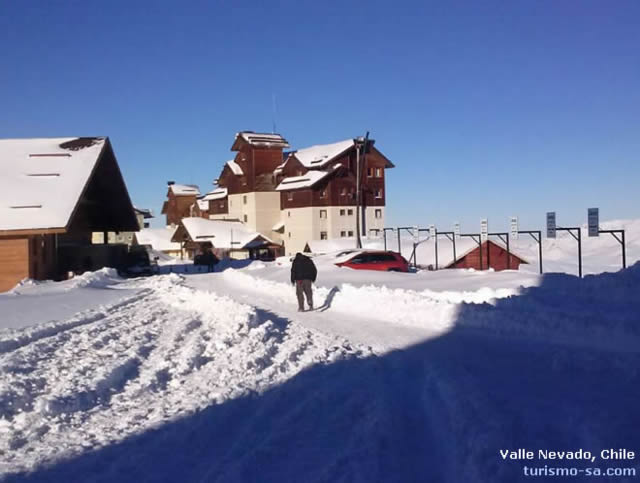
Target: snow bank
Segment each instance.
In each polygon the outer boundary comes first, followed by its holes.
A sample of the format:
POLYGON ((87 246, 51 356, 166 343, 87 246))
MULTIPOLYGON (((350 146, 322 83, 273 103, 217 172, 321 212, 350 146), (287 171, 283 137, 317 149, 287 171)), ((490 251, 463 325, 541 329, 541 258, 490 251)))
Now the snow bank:
MULTIPOLYGON (((343 339, 320 334, 233 300, 187 288, 179 275, 173 274, 124 282, 125 287, 140 291, 136 295, 111 305, 79 314, 71 319, 22 329, 0 331, 0 432, 1 476, 110 444, 206 407, 248 394, 261 392, 288 379, 313 364, 326 364, 345 359, 362 357, 372 353, 367 347, 354 345, 343 339)), ((82 286, 107 283, 115 275, 110 270, 104 270, 81 278, 82 286)))

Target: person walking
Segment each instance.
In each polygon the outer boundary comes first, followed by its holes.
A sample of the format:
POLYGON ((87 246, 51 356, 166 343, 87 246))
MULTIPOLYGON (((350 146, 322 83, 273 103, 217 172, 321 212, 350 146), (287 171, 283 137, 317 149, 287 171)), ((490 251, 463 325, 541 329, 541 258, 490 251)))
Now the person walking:
POLYGON ((298 301, 298 311, 304 311, 304 297, 305 295, 309 306, 309 310, 313 310, 313 300, 312 283, 315 282, 317 275, 317 270, 315 265, 310 258, 298 252, 293 261, 291 268, 291 283, 296 285, 296 293, 298 301))

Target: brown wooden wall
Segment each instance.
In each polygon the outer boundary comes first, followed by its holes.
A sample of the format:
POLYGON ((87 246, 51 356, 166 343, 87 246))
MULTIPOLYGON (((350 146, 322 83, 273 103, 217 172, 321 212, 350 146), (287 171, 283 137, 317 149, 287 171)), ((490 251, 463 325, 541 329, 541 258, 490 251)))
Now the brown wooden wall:
MULTIPOLYGON (((320 182, 308 190, 292 190, 294 200, 289 200, 286 192, 281 192, 281 209, 289 209, 310 206, 353 206, 356 202, 356 152, 352 151, 329 163, 324 169, 329 169, 337 164, 343 166, 340 171, 330 176, 328 180, 320 182), (322 191, 326 191, 325 196, 321 197, 322 191)), ((368 206, 385 206, 386 195, 384 175, 386 160, 376 152, 367 155, 366 164, 363 170, 362 186, 363 190, 363 205, 368 206), (376 177, 375 168, 381 168, 381 177, 376 177), (381 190, 382 198, 376 198, 376 190, 381 190), (373 169, 372 176, 368 176, 368 169, 373 169)), ((310 171, 306 168, 293 156, 287 163, 279 180, 285 177, 289 177, 303 175, 310 171)))
POLYGON ((225 198, 216 200, 209 200, 209 214, 212 215, 228 214, 228 199, 226 196, 225 198))
POLYGON ((29 237, 14 237, 0 238, 0 293, 11 289, 21 280, 30 276, 29 255, 29 237))
POLYGON ((190 217, 191 213, 191 207, 196 201, 196 195, 184 196, 176 196, 170 188, 167 195, 168 199, 166 203, 166 225, 179 224, 181 218, 190 217))
MULTIPOLYGON (((507 250, 491 242, 485 242, 482 246, 482 269, 492 268, 497 271, 506 270, 508 266, 507 250), (487 257, 489 254, 489 265, 487 265, 487 257)), ((481 270, 480 259, 480 246, 458 260, 454 267, 453 263, 447 268, 473 268, 477 270, 481 270)), ((510 269, 517 270, 521 263, 525 263, 517 256, 510 254, 510 269)))

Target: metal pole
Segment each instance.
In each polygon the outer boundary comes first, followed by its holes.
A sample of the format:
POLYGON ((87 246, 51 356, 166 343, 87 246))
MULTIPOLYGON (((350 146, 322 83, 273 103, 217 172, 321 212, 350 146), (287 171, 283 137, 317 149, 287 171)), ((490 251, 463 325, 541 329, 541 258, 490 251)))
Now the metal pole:
POLYGON ((356 238, 357 236, 356 244, 356 248, 360 249, 362 246, 360 236, 360 194, 361 181, 360 176, 360 146, 356 144, 356 185, 357 183, 356 192, 356 238))
POLYGON ((542 252, 542 244, 541 231, 538 231, 538 235, 539 255, 539 266, 540 274, 544 273, 543 272, 542 252))
POLYGON ((579 277, 582 278, 582 265, 581 246, 581 229, 579 228, 577 229, 578 233, 578 248, 579 268, 579 277))
POLYGON ((439 267, 438 266, 438 233, 436 228, 435 233, 435 270, 437 271, 439 267))
POLYGON ((397 234, 398 248, 398 252, 401 256, 401 249, 400 232, 400 228, 398 227, 397 234))
POLYGON ((507 232, 506 237, 506 238, 507 258, 507 269, 510 269, 511 267, 511 259, 510 250, 509 239, 509 235, 507 232))
POLYGON ((455 235, 454 233, 453 240, 453 250, 454 264, 454 268, 455 266, 457 261, 456 252, 456 246, 455 235))
POLYGON ((486 242, 485 242, 487 249, 487 269, 489 269, 491 268, 490 263, 490 247, 488 238, 486 242))
POLYGON ((483 268, 483 263, 482 250, 482 246, 481 239, 479 239, 479 243, 480 265, 480 269, 482 272, 483 268))
POLYGON ((384 245, 384 250, 387 251, 387 246, 386 233, 386 229, 383 228, 384 245))
POLYGON ((623 269, 626 269, 626 254, 625 235, 625 230, 622 230, 622 253, 623 269))
POLYGON ((417 252, 416 247, 417 249, 417 243, 414 242, 413 245, 413 252, 414 268, 417 268, 417 252))

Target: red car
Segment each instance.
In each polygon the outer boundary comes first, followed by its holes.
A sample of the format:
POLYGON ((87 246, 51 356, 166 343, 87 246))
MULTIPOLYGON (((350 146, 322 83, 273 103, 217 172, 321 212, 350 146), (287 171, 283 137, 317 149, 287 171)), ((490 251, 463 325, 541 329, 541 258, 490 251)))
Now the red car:
POLYGON ((390 251, 361 251, 355 253, 351 256, 336 264, 337 266, 355 269, 386 271, 405 272, 409 272, 409 263, 398 253, 390 251))

